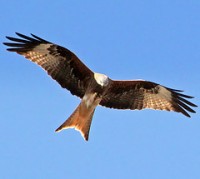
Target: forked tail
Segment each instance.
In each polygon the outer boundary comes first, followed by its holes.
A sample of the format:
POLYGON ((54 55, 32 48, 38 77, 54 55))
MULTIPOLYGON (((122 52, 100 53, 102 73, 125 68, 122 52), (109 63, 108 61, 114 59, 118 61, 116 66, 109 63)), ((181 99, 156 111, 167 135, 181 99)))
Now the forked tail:
POLYGON ((85 140, 87 141, 89 137, 89 132, 92 119, 95 109, 95 107, 97 106, 88 108, 84 101, 82 101, 76 109, 71 115, 61 126, 56 129, 56 132, 58 132, 64 129, 70 128, 74 128, 79 131, 85 140))

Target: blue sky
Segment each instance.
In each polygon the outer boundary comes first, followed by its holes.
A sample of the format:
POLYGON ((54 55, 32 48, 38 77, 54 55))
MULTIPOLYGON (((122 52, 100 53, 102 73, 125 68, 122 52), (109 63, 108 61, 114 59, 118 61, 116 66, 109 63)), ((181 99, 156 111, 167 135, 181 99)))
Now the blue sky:
MULTIPOLYGON (((0 76, 1 80, 0 97, 0 120, 1 125, 0 136, 0 178, 8 179, 13 178, 45 178, 52 179, 57 178, 61 179, 68 178, 72 179, 93 178, 97 179, 104 178, 165 179, 179 178, 184 179, 189 178, 196 179, 200 178, 200 116, 198 107, 190 119, 180 114, 171 112, 147 110, 139 111, 124 111, 108 109, 100 106, 96 109, 91 128, 89 141, 85 142, 77 131, 71 129, 58 133, 53 132, 73 111, 78 104, 80 100, 61 87, 46 74, 41 68, 20 56, 16 54, 7 52, 5 46, 0 45, 1 58, 0 63, 0 76)), ((127 0, 94 1, 88 0, 83 1, 77 0, 48 1, 2 0, 0 9, 1 31, 0 42, 6 42, 5 36, 15 36, 14 32, 19 32, 28 35, 32 33, 50 41, 68 48, 77 54, 80 59, 94 71, 106 74, 113 79, 143 79, 156 82, 172 88, 183 89, 185 93, 196 97, 191 101, 199 105, 200 96, 199 92, 200 84, 199 68, 200 64, 200 12, 200 0, 171 0, 167 1, 127 0)))

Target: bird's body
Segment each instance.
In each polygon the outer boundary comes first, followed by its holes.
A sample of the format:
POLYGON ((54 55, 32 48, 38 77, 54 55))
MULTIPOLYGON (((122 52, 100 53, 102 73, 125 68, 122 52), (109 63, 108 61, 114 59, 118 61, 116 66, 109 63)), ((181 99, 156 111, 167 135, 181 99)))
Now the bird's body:
POLYGON ((195 107, 197 106, 186 99, 193 97, 180 93, 183 91, 171 89, 153 82, 140 80, 120 81, 113 80, 103 74, 93 72, 84 64, 81 61, 74 53, 67 49, 58 45, 51 43, 32 34, 33 38, 17 33, 16 33, 20 38, 7 37, 13 43, 4 43, 5 45, 10 46, 9 51, 16 52, 24 56, 28 59, 36 63, 46 70, 48 74, 64 88, 68 89, 72 94, 81 98, 81 102, 72 114, 56 131, 60 131, 67 128, 74 128, 81 133, 85 140, 88 140, 90 127, 95 108, 99 105, 111 108, 122 109, 132 109, 130 110, 148 108, 152 109, 165 110, 179 112, 190 118, 189 112, 196 112, 190 107, 195 107))
POLYGON ((74 128, 79 131, 84 138, 84 139, 88 140, 89 132, 92 119, 96 106, 98 106, 104 94, 109 83, 109 79, 106 75, 97 73, 94 73, 94 78, 91 80, 86 89, 85 95, 83 97, 80 103, 72 115, 57 129, 56 128, 56 132, 58 132, 63 129, 72 128, 74 128))

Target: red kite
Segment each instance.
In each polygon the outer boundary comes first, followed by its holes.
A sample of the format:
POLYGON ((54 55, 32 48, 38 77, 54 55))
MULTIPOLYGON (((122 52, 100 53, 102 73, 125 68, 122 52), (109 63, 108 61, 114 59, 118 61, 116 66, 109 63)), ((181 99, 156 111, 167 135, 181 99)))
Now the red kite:
POLYGON ((118 81, 110 79, 109 77, 103 74, 93 72, 71 51, 65 48, 45 40, 32 34, 32 38, 19 33, 15 33, 21 38, 7 37, 13 43, 3 43, 8 46, 9 46, 8 51, 15 52, 38 64, 40 66, 55 80, 64 88, 68 89, 72 94, 81 98, 81 102, 71 115, 60 127, 56 129, 57 132, 68 128, 74 128, 81 133, 85 140, 88 140, 90 127, 95 108, 99 105, 111 108, 122 109, 129 109, 133 110, 136 109, 140 110, 146 108, 179 112, 190 118, 188 112, 195 113, 195 111, 190 107, 196 107, 198 106, 188 101, 187 98, 191 98, 193 97, 180 93, 184 91, 169 88, 153 82, 140 80, 124 81, 118 81))

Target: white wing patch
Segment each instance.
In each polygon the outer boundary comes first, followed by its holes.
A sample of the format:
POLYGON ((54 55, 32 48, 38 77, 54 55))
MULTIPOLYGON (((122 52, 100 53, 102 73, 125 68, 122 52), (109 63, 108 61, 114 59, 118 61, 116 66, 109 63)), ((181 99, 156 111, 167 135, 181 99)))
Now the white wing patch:
POLYGON ((33 47, 33 51, 36 51, 41 53, 45 53, 45 55, 48 51, 46 50, 51 46, 53 45, 51 44, 39 44, 41 45, 37 45, 34 49, 33 47))
POLYGON ((159 87, 159 91, 158 92, 160 96, 162 96, 169 101, 171 101, 172 97, 171 92, 164 87, 160 85, 157 87, 159 87))

